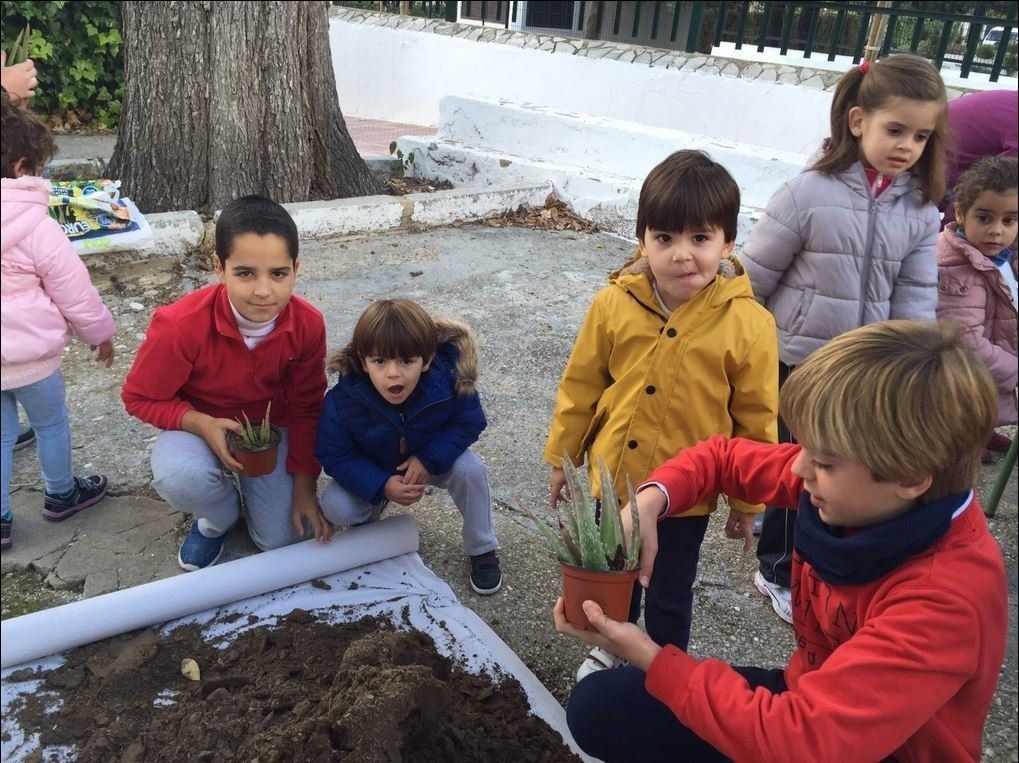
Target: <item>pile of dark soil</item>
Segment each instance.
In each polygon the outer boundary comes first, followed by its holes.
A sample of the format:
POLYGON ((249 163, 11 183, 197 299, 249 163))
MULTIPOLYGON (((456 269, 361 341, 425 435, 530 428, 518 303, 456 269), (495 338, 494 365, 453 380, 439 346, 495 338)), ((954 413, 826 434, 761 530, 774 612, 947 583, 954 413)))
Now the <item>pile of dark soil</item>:
POLYGON ((294 610, 276 629, 254 628, 241 634, 223 650, 203 642, 198 625, 184 626, 163 637, 148 629, 76 649, 62 667, 36 675, 29 669, 8 680, 42 679, 46 690, 59 694, 63 704, 54 715, 43 715, 52 698, 31 696, 17 700, 14 714, 24 732, 39 731, 43 745, 73 745, 79 761, 496 761, 576 761, 556 731, 530 713, 526 696, 516 679, 504 678, 497 684, 491 678, 468 673, 437 652, 431 638, 417 631, 396 631, 389 622, 368 617, 353 623, 329 624, 302 610, 294 610), (196 661, 201 679, 191 681, 180 670, 184 659, 196 661))

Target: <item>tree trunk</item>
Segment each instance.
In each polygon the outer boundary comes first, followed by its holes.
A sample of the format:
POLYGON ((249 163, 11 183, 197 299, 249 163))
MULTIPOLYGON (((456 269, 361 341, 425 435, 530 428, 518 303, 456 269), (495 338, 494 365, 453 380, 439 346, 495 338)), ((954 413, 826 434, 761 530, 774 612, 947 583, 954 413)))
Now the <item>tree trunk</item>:
POLYGON ((327 3, 320 0, 256 2, 250 0, 226 2, 128 1, 123 4, 125 83, 122 116, 109 174, 123 181, 122 190, 146 213, 188 208, 210 213, 238 196, 257 192, 281 203, 377 194, 382 190, 353 145, 339 106, 330 53, 327 3))
POLYGON ((598 22, 599 14, 602 10, 603 0, 597 0, 588 4, 587 9, 587 14, 585 18, 583 34, 583 39, 596 40, 600 40, 600 30, 598 27, 598 22))

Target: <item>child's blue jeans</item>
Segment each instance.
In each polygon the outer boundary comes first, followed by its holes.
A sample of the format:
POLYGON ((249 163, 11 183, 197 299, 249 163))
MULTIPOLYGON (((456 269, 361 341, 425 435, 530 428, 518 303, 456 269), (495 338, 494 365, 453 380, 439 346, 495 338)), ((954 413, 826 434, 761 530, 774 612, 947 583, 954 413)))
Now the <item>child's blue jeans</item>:
MULTIPOLYGON (((181 430, 166 430, 158 434, 151 456, 153 486, 160 496, 176 510, 191 514, 203 522, 202 529, 225 533, 237 522, 241 514, 241 497, 232 477, 201 437, 181 430)), ((249 534, 258 547, 265 550, 281 547, 302 540, 302 536, 294 532, 291 523, 293 476, 286 471, 287 443, 287 429, 281 428, 283 436, 279 448, 277 465, 273 473, 254 479, 237 474, 244 507, 249 534)))
MULTIPOLYGON (((468 448, 454 463, 448 473, 429 476, 428 484, 447 490, 463 518, 462 537, 464 549, 468 555, 473 556, 493 551, 498 547, 492 524, 490 491, 486 466, 477 455, 468 448)), ((335 480, 331 480, 321 497, 320 503, 326 518, 335 525, 346 526, 357 525, 377 520, 389 502, 384 499, 377 505, 367 502, 340 486, 335 480)))
POLYGON ((37 450, 43 483, 48 493, 65 493, 74 487, 71 459, 71 436, 66 408, 64 380, 59 369, 43 380, 21 387, 0 392, 0 423, 2 427, 2 502, 0 513, 6 515, 10 510, 10 497, 9 492, 12 470, 13 449, 19 434, 17 403, 21 404, 31 425, 36 433, 37 450))
MULTIPOLYGON (((682 724, 668 707, 650 695, 645 688, 646 673, 636 667, 627 666, 598 671, 587 676, 576 685, 566 709, 568 726, 576 742, 586 753, 607 763, 638 761, 644 763, 686 761, 726 761, 730 760, 682 724)), ((744 676, 751 689, 763 688, 775 694, 784 692, 786 687, 782 670, 733 666, 734 670, 744 676)))

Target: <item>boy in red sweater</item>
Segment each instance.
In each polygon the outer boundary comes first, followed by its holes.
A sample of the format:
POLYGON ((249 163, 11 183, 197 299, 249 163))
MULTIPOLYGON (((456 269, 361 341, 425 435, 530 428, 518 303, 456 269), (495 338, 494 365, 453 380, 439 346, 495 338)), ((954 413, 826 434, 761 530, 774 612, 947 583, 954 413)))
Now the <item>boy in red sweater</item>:
POLYGON ((151 457, 154 489, 174 508, 197 518, 180 549, 178 561, 188 571, 213 565, 221 555, 227 531, 238 521, 243 501, 249 534, 259 548, 270 549, 293 543, 312 533, 321 541, 330 539, 332 528, 323 515, 315 493, 320 467, 314 456, 317 421, 325 390, 325 326, 321 314, 310 304, 292 294, 299 265, 297 228, 286 209, 269 199, 254 195, 239 198, 223 208, 216 226, 216 270, 221 283, 199 290, 155 311, 145 339, 123 387, 122 398, 128 413, 160 429, 151 457), (277 466, 270 475, 248 478, 228 447, 227 431, 239 432, 242 413, 254 421, 262 420, 271 401, 271 421, 283 429, 277 466), (239 495, 229 472, 238 475, 239 495))
POLYGON ((633 666, 595 673, 578 684, 567 708, 570 729, 584 751, 606 761, 642 760, 970 761, 982 757, 982 731, 1004 657, 1007 621, 1007 592, 1002 557, 971 489, 996 413, 995 388, 982 364, 964 346, 956 326, 890 320, 845 333, 811 355, 794 371, 780 393, 780 414, 799 444, 768 445, 741 439, 712 438, 684 451, 654 471, 637 494, 642 540, 640 578, 648 579, 657 549, 657 522, 719 492, 756 503, 797 506, 792 586, 793 616, 797 647, 784 671, 730 666, 715 659, 697 659, 673 646, 659 647, 635 625, 608 620, 593 601, 583 606, 596 630, 580 632, 565 621, 561 598, 554 610, 556 629, 628 659, 633 666))

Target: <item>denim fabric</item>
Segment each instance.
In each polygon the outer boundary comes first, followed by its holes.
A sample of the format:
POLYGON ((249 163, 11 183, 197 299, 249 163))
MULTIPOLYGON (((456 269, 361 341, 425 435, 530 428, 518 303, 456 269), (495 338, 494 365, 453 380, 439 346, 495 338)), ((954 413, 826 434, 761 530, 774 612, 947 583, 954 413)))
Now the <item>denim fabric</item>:
POLYGON ((61 371, 57 371, 42 380, 22 387, 0 391, 0 420, 2 424, 2 507, 0 513, 7 514, 10 510, 9 490, 12 470, 13 449, 19 432, 17 405, 21 404, 31 425, 36 431, 37 450, 43 483, 47 491, 53 493, 65 493, 74 487, 71 459, 71 436, 67 414, 64 383, 61 371))

